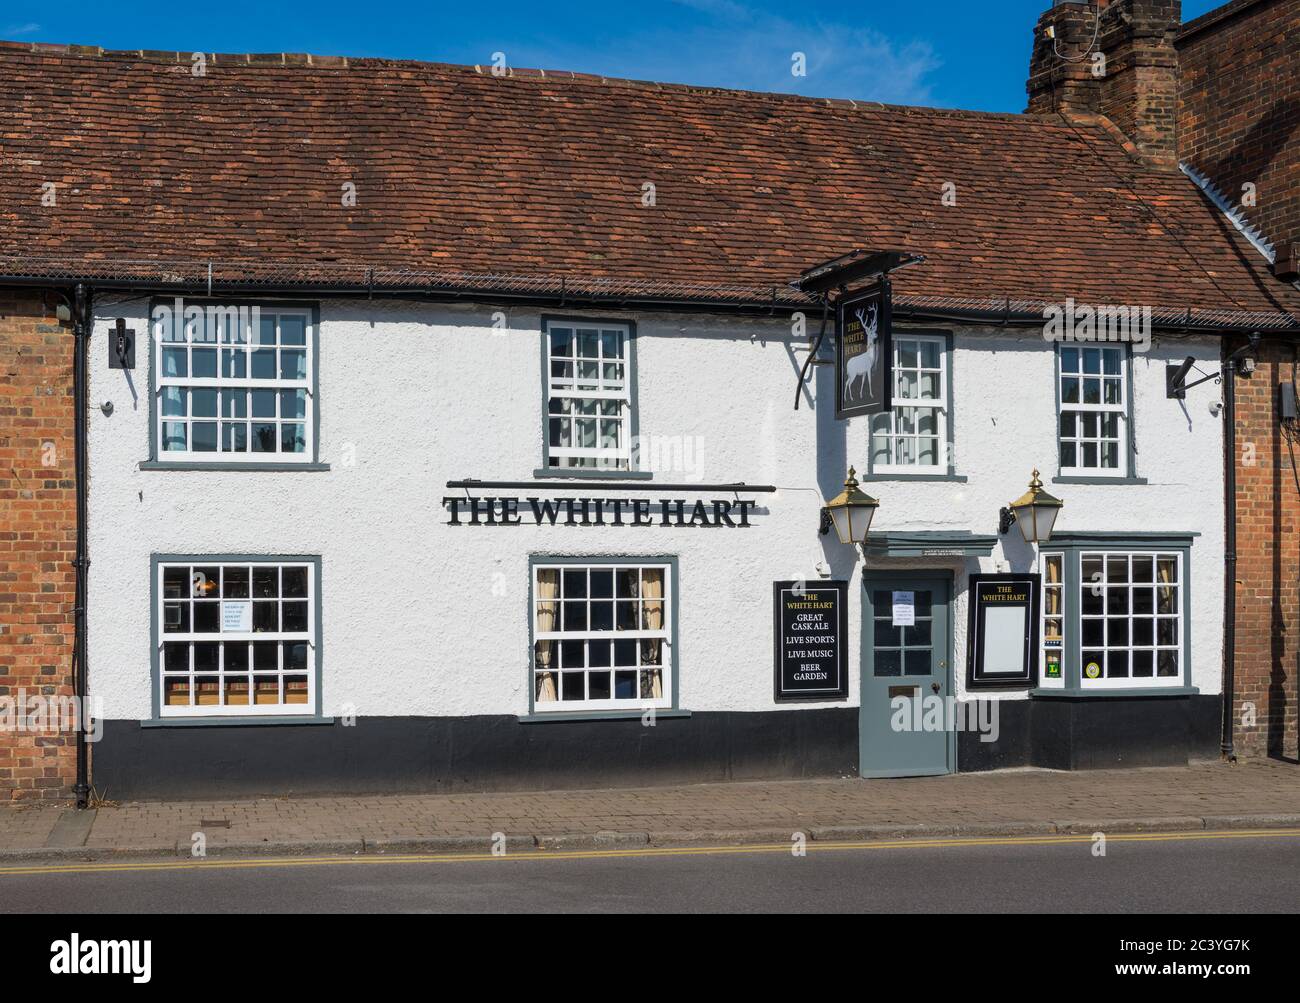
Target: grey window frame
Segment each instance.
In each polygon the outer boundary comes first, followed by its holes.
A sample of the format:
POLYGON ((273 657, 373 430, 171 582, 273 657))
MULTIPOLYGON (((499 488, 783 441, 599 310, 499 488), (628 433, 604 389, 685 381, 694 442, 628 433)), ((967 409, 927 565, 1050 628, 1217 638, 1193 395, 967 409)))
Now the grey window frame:
MULTIPOLYGON (((873 428, 875 416, 871 416, 867 421, 866 471, 860 479, 866 481, 945 481, 966 482, 967 478, 956 473, 955 440, 955 429, 956 420, 954 386, 955 342, 953 331, 949 329, 927 328, 895 328, 894 334, 895 340, 913 337, 942 338, 946 399, 943 409, 945 430, 942 446, 945 450, 947 463, 928 468, 918 467, 909 470, 892 467, 881 470, 876 470, 872 443, 874 436, 873 428)), ((894 401, 894 406, 907 406, 898 401, 894 401)))
POLYGON ((212 454, 216 459, 197 459, 190 453, 183 459, 169 459, 158 450, 158 427, 162 420, 158 348, 151 328, 154 308, 160 304, 170 305, 175 299, 158 296, 149 301, 145 325, 147 342, 149 411, 147 458, 138 464, 142 470, 303 471, 328 471, 329 464, 320 462, 320 306, 318 301, 284 300, 268 300, 212 297, 182 298, 185 306, 249 308, 256 307, 270 311, 283 310, 303 311, 309 315, 312 330, 309 347, 311 376, 308 387, 311 411, 312 450, 301 460, 248 461, 221 458, 230 455, 217 452, 212 454))
POLYGON ((1132 344, 1125 342, 1091 342, 1059 341, 1054 344, 1054 398, 1055 402, 1054 425, 1055 474, 1052 483, 1097 485, 1108 484, 1147 484, 1147 479, 1137 475, 1137 455, 1136 444, 1132 344), (1060 422, 1063 404, 1061 398, 1061 351, 1066 348, 1085 349, 1089 347, 1118 348, 1123 352, 1122 370, 1126 396, 1122 416, 1124 428, 1121 442, 1126 466, 1124 475, 1063 473, 1060 460, 1060 422))
POLYGON ((1199 692, 1191 683, 1192 578, 1191 554, 1196 533, 1135 532, 1131 533, 1073 532, 1053 535, 1050 541, 1042 546, 1040 555, 1063 554, 1063 613, 1062 686, 1040 687, 1030 691, 1033 697, 1084 697, 1101 700, 1151 696, 1185 696, 1199 692), (1145 687, 1084 686, 1082 682, 1081 645, 1081 557, 1083 553, 1126 553, 1155 551, 1179 553, 1182 572, 1179 651, 1180 655, 1180 677, 1178 685, 1162 684, 1145 687))
POLYGON ((153 553, 150 558, 149 574, 151 667, 151 718, 140 723, 144 727, 167 727, 332 724, 333 718, 324 716, 323 665, 324 631, 322 593, 322 556, 266 553, 153 553), (165 716, 161 714, 161 647, 164 639, 160 621, 159 568, 166 564, 234 564, 257 563, 310 564, 314 577, 313 613, 315 620, 314 659, 314 682, 316 705, 312 713, 275 715, 165 716))

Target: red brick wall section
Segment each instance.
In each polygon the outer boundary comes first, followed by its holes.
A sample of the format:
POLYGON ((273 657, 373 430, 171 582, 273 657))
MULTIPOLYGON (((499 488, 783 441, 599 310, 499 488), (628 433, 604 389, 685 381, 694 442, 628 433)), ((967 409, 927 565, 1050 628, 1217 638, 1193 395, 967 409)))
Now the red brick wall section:
POLYGON ((1243 203, 1243 184, 1252 183, 1257 189, 1257 206, 1243 206, 1246 216, 1277 246, 1300 241, 1300 0, 1239 0, 1222 8, 1217 21, 1214 13, 1190 23, 1177 43, 1180 66, 1179 109, 1180 159, 1208 176, 1234 203, 1243 203))
POLYGON ((1279 421, 1279 383, 1297 380, 1299 344, 1268 339, 1262 344, 1256 372, 1236 380, 1238 454, 1237 458, 1238 566, 1234 715, 1236 752, 1240 756, 1286 755, 1293 758, 1297 753, 1297 670, 1300 665, 1300 437, 1294 442, 1285 435, 1279 421))
POLYGON ((1180 0, 1112 0, 1097 7, 1090 3, 1067 3, 1049 7, 1036 24, 1027 88, 1030 114, 1067 113, 1099 113, 1109 118, 1150 165, 1173 171, 1177 166, 1175 155, 1178 55, 1174 45, 1180 18, 1180 0), (1047 27, 1055 27, 1055 39, 1047 38, 1047 27), (1100 65, 1093 61, 1098 53, 1106 58, 1100 65))
MULTIPOLYGON (((73 403, 73 338, 69 327, 55 317, 56 295, 0 290, 0 472, 0 695, 16 697, 19 689, 48 696, 70 696, 75 576, 75 489, 73 403)), ((43 734, 7 728, 0 731, 0 802, 68 797, 75 778, 75 735, 70 732, 43 734)))

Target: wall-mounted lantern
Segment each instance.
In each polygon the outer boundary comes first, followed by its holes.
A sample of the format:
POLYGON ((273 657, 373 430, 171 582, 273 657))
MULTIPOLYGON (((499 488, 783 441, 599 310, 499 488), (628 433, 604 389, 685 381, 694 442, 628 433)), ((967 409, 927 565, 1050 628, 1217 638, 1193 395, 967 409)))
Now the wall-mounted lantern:
POLYGON ((821 534, 827 534, 833 525, 842 544, 855 545, 865 543, 871 523, 879 502, 860 490, 854 468, 850 467, 844 486, 844 491, 829 502, 822 510, 821 534))
POLYGON ((1039 471, 1034 469, 1027 493, 1000 511, 999 534, 1009 533, 1013 523, 1019 526, 1026 542, 1030 544, 1044 544, 1048 542, 1055 522, 1064 503, 1044 490, 1039 475, 1039 471))

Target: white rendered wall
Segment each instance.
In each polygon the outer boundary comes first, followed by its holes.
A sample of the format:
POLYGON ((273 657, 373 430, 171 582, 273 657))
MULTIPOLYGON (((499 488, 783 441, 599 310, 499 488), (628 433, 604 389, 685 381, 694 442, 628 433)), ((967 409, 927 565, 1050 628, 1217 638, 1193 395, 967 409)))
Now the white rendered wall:
MULTIPOLYGON (((323 714, 337 714, 350 703, 361 716, 524 714, 529 711, 528 555, 678 556, 680 706, 692 711, 798 709, 821 704, 776 705, 772 699, 772 581, 817 574, 817 566, 850 581, 850 704, 858 703, 859 572, 850 549, 817 534, 819 508, 840 487, 847 464, 866 467, 866 419, 835 423, 829 404, 792 410, 796 376, 807 342, 791 340, 789 320, 722 319, 706 315, 573 311, 562 314, 636 320, 641 434, 701 438, 701 467, 655 474, 658 480, 776 484, 777 495, 757 495, 751 528, 451 526, 441 501, 453 479, 530 480, 542 458, 539 310, 509 310, 507 330, 492 329, 493 306, 322 301, 319 361, 320 455, 329 472, 140 471, 148 452, 148 350, 142 336, 133 373, 107 368, 108 319, 123 316, 145 332, 147 300, 116 305, 97 300, 90 375, 90 687, 109 719, 146 719, 151 713, 149 573, 153 553, 319 554, 322 559, 323 714)), ((1204 406, 1218 391, 1193 391, 1184 408, 1164 398, 1164 364, 1189 354, 1216 366, 1219 346, 1211 340, 1160 342, 1133 363, 1139 485, 1055 485, 1054 352, 1039 335, 957 329, 953 370, 956 463, 967 482, 874 482, 864 486, 881 501, 875 529, 942 529, 994 533, 999 508, 1022 492, 1034 465, 1066 504, 1060 530, 1197 532, 1191 558, 1193 685, 1219 692, 1222 590, 1222 425, 1204 406)), ((1032 552, 1012 545, 984 561, 910 561, 899 566, 958 570, 953 617, 957 686, 965 673, 966 573, 1031 566, 1032 552)), ((546 483, 501 495, 557 497, 606 494, 596 480, 587 491, 553 491, 546 483)), ((812 392, 832 400, 831 367, 816 367, 812 392)), ((632 492, 619 497, 678 498, 692 493, 632 492)))

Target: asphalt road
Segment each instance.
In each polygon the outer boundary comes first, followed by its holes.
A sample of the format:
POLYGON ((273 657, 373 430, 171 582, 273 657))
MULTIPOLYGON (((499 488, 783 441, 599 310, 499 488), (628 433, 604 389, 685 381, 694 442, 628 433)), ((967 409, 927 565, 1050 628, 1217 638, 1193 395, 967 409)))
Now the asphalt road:
POLYGON ((847 845, 823 849, 812 843, 805 857, 795 857, 788 849, 706 848, 683 850, 516 853, 504 858, 460 857, 242 860, 0 866, 0 913, 74 913, 125 912, 225 913, 306 912, 372 913, 429 912, 919 912, 1295 912, 1300 901, 1300 831, 1286 834, 1184 834, 1109 837, 1105 857, 1094 856, 1092 840, 1055 838, 847 845))

